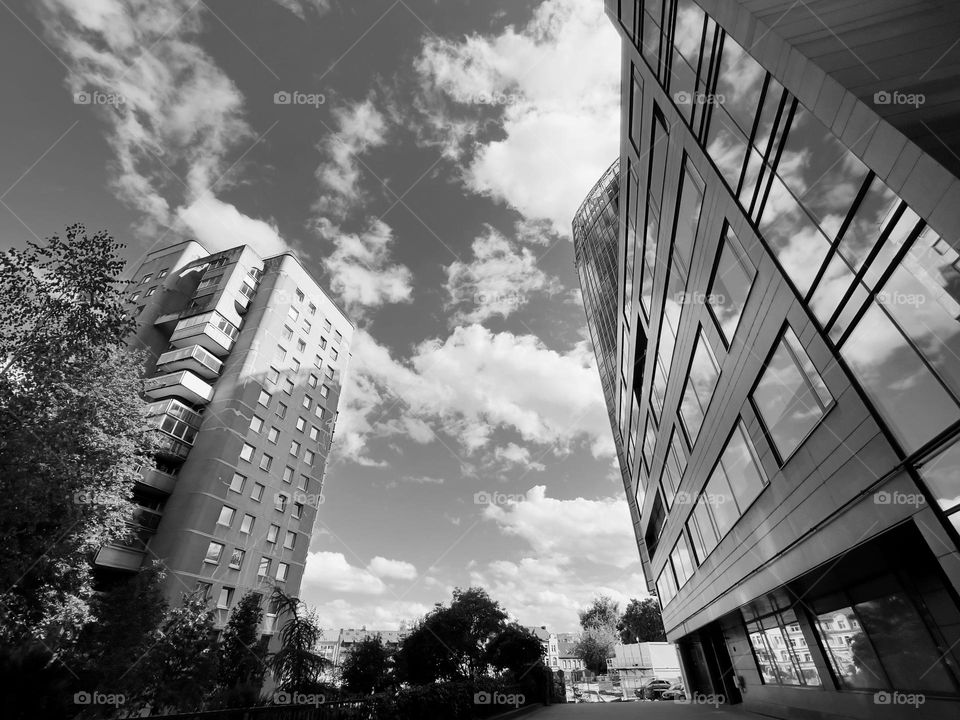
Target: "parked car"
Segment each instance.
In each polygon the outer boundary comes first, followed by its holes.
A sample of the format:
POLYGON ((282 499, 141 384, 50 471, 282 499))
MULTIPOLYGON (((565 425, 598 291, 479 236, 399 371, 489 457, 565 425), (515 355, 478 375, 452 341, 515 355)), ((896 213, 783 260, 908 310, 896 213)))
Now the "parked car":
POLYGON ((671 687, 671 682, 657 678, 653 678, 644 682, 640 687, 635 690, 637 697, 641 699, 652 700, 658 699, 661 693, 671 687))
POLYGON ((661 692, 659 699, 667 701, 678 701, 686 699, 685 689, 682 682, 674 682, 666 689, 661 692))

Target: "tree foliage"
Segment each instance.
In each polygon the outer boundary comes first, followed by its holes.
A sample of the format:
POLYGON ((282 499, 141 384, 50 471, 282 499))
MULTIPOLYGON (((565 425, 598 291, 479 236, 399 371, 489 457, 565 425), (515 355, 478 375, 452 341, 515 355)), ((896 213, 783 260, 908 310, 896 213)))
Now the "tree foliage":
POLYGON ((613 646, 619 638, 618 629, 621 618, 618 604, 608 596, 598 596, 588 609, 579 613, 583 635, 575 650, 584 661, 587 668, 596 673, 601 674, 606 672, 606 661, 613 653, 613 646))
POLYGON ((544 649, 541 641, 534 633, 519 624, 514 623, 508 625, 493 638, 487 646, 485 655, 486 663, 501 672, 509 672, 514 680, 518 680, 527 674, 531 668, 542 663, 544 655, 544 649))
POLYGON ((262 595, 250 590, 234 606, 219 641, 219 659, 216 703, 221 707, 242 707, 254 705, 258 701, 266 670, 267 645, 260 633, 260 626, 263 618, 262 595))
POLYGON ((617 627, 622 642, 626 644, 641 642, 666 642, 666 637, 658 602, 655 598, 649 597, 643 600, 631 599, 617 627))
POLYGON ((281 646, 277 652, 270 656, 269 663, 279 691, 291 693, 312 693, 321 688, 321 673, 330 662, 316 652, 317 644, 322 637, 322 631, 316 618, 298 598, 289 595, 279 588, 275 588, 272 599, 278 608, 278 619, 286 618, 279 635, 281 646))
POLYGON ((350 694, 363 695, 385 691, 394 684, 392 653, 384 644, 380 635, 360 640, 341 664, 340 675, 344 689, 350 694))

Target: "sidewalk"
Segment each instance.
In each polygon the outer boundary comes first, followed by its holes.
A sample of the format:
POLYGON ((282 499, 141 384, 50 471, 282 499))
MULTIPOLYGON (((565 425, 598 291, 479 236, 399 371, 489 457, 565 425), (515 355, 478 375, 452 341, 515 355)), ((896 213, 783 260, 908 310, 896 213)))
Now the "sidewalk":
POLYGON ((639 720, 741 720, 760 717, 739 709, 728 708, 723 706, 716 708, 711 705, 682 704, 670 702, 622 702, 620 703, 570 703, 541 708, 525 716, 524 720, 639 720))

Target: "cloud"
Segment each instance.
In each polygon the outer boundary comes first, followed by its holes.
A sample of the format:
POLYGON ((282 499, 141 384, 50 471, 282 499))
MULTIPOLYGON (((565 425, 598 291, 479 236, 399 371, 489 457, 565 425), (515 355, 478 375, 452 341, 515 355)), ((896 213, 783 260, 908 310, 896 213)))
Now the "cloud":
POLYGON ((408 562, 388 559, 380 556, 375 556, 368 565, 368 570, 377 577, 400 580, 412 580, 416 578, 418 574, 415 566, 408 562))
POLYGON ((333 629, 325 631, 324 639, 335 639, 339 628, 358 628, 365 627, 372 630, 398 630, 403 626, 410 627, 416 619, 425 616, 434 606, 412 601, 392 600, 382 596, 373 601, 365 601, 361 598, 327 600, 324 596, 309 591, 303 597, 310 607, 315 609, 324 626, 333 629))
POLYGON ((331 0, 272 0, 277 4, 283 7, 298 17, 302 20, 306 18, 308 10, 309 11, 320 16, 330 10, 331 4, 331 0))
POLYGON ((545 470, 546 466, 542 463, 536 461, 532 461, 530 450, 515 443, 510 443, 504 447, 497 447, 494 451, 494 458, 507 464, 513 466, 520 466, 529 470, 541 472, 545 470))
POLYGON ((632 524, 627 503, 622 497, 610 497, 597 500, 589 500, 581 497, 571 500, 562 500, 546 497, 546 486, 538 485, 529 490, 524 501, 509 503, 506 507, 490 504, 484 511, 484 518, 495 522, 504 533, 526 540, 535 552, 542 557, 560 556, 568 558, 579 558, 590 562, 625 568, 637 562, 639 558, 632 524))
POLYGON ((351 565, 342 553, 322 551, 310 553, 307 558, 303 581, 304 593, 308 588, 372 595, 381 595, 386 589, 384 582, 371 570, 351 565))
POLYGON ((155 235, 164 226, 178 232, 191 232, 190 220, 207 229, 211 214, 228 219, 234 227, 245 227, 254 241, 265 238, 266 245, 257 249, 267 255, 285 246, 273 226, 245 216, 234 207, 215 199, 214 190, 228 186, 225 172, 233 167, 232 151, 255 138, 243 115, 244 96, 199 43, 205 5, 186 0, 156 3, 149 0, 42 0, 35 6, 46 35, 71 69, 65 82, 72 95, 99 93, 111 103, 82 105, 82 110, 96 113, 107 126, 107 141, 114 155, 110 167, 112 188, 120 199, 141 213, 143 229, 155 235))
POLYGON ((559 292, 560 284, 537 267, 537 259, 527 247, 518 249, 493 227, 486 225, 484 234, 472 242, 473 260, 467 264, 457 260, 446 268, 447 281, 445 287, 450 296, 450 306, 460 307, 452 318, 452 322, 481 322, 495 316, 507 317, 528 302, 529 297, 536 292, 559 292), (464 304, 472 309, 463 309, 464 304))
POLYGON ((391 247, 394 242, 393 232, 389 225, 380 220, 373 220, 363 232, 355 233, 342 232, 339 228, 328 223, 322 223, 324 234, 333 238, 334 250, 323 262, 330 275, 330 285, 332 292, 339 296, 347 306, 348 313, 355 316, 363 313, 364 309, 376 308, 388 303, 412 302, 412 276, 410 270, 403 265, 391 263, 391 247))
POLYGON ((423 83, 420 103, 425 117, 419 130, 422 141, 438 143, 448 155, 462 157, 466 163, 462 178, 469 189, 508 204, 529 220, 546 222, 553 231, 568 237, 573 213, 602 172, 619 154, 619 104, 620 42, 601 5, 573 0, 548 0, 537 7, 530 22, 519 30, 512 26, 493 36, 472 35, 458 41, 428 36, 414 65, 423 83), (499 132, 485 132, 492 123, 499 132))
POLYGON ((324 157, 316 172, 316 177, 323 193, 316 203, 316 210, 325 216, 339 220, 345 218, 362 200, 360 185, 361 167, 360 155, 385 143, 387 127, 386 118, 375 107, 371 99, 366 99, 333 111, 337 132, 329 136, 319 147, 324 157))
POLYGON ((252 245, 263 256, 278 254, 289 249, 280 236, 277 226, 262 220, 252 218, 242 213, 233 205, 217 199, 209 193, 195 200, 190 206, 178 209, 178 218, 201 243, 212 253, 242 244, 252 245))

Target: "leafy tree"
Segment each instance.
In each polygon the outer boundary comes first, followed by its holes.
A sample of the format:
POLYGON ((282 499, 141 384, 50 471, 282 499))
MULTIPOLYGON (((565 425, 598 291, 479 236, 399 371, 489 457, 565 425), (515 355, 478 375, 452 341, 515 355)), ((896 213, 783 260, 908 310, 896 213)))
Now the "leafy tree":
POLYGON ((280 650, 270 656, 269 663, 279 690, 292 693, 311 693, 322 689, 320 675, 329 662, 315 651, 318 642, 322 637, 322 631, 315 616, 307 610, 303 602, 287 594, 281 588, 275 588, 272 600, 278 607, 278 617, 288 618, 279 633, 281 645, 280 650))
POLYGON ((590 634, 584 634, 574 647, 574 651, 578 657, 582 659, 587 669, 596 674, 604 674, 607 670, 607 660, 610 656, 611 652, 611 644, 605 642, 590 634))
POLYGON ((262 595, 250 590, 234 606, 219 641, 219 661, 217 683, 217 704, 224 708, 253 706, 258 701, 266 669, 267 644, 260 633, 263 611, 261 605, 262 595))
POLYGON ((613 646, 619 637, 617 629, 620 621, 619 605, 607 596, 596 597, 588 609, 579 613, 581 627, 583 628, 583 635, 575 650, 589 669, 598 674, 606 672, 606 660, 613 654, 613 646))
POLYGON ((501 671, 509 671, 513 676, 513 680, 519 680, 533 667, 541 663, 544 655, 543 645, 538 637, 526 628, 515 623, 507 626, 491 640, 486 649, 485 659, 487 664, 501 671))
POLYGON ((413 630, 402 642, 397 654, 397 671, 401 680, 413 684, 426 684, 442 680, 463 680, 480 678, 486 670, 485 655, 487 644, 506 627, 507 613, 481 588, 456 589, 449 607, 439 605, 417 624, 413 630))
POLYGON ((341 665, 340 675, 344 688, 351 694, 365 695, 384 691, 393 684, 392 670, 393 666, 392 654, 384 644, 380 635, 360 640, 341 665))
POLYGON ((658 601, 651 597, 641 601, 636 599, 631 600, 617 626, 622 642, 626 644, 640 642, 666 642, 666 637, 658 601))
POLYGON ((134 322, 124 314, 119 245, 104 231, 88 237, 81 225, 68 226, 66 235, 0 254, 0 412, 6 419, 0 442, 0 491, 5 500, 0 509, 0 545, 5 549, 0 565, 0 641, 10 645, 38 640, 56 653, 68 652, 82 626, 92 619, 91 556, 101 545, 124 538, 133 507, 130 501, 139 466, 151 448, 142 402, 139 398, 142 359, 130 353, 123 343, 134 322))
POLYGON ((620 620, 619 605, 608 596, 600 596, 595 598, 591 606, 584 611, 579 612, 580 625, 584 630, 595 629, 615 629, 620 620))

